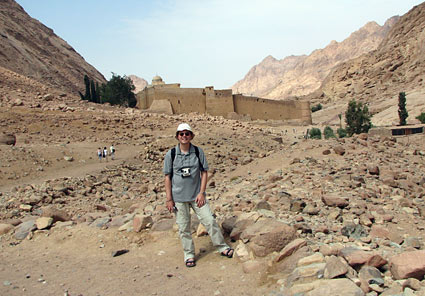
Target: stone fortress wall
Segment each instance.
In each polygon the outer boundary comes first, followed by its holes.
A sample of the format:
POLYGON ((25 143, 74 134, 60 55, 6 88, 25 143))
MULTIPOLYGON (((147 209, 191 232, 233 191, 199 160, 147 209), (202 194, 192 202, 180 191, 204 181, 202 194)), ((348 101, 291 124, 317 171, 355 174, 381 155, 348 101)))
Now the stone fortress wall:
POLYGON ((235 113, 241 116, 248 116, 253 120, 278 120, 301 124, 312 124, 310 104, 308 101, 279 101, 241 95, 242 94, 232 94, 232 89, 216 90, 211 86, 203 88, 180 88, 180 84, 165 84, 159 76, 155 76, 150 85, 136 95, 137 99, 137 103, 136 107, 140 109, 150 109, 155 101, 167 102, 171 107, 172 114, 178 114, 195 112, 200 113, 207 113, 214 116, 219 116, 228 117, 235 113))

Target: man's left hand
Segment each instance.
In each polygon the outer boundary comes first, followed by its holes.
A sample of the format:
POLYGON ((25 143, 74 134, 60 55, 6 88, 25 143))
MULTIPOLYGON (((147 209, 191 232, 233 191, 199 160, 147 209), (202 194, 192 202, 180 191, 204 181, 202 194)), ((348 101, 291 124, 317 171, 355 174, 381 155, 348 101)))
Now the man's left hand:
POLYGON ((205 205, 206 201, 206 199, 203 193, 199 193, 196 198, 195 201, 196 202, 198 207, 200 208, 205 205))

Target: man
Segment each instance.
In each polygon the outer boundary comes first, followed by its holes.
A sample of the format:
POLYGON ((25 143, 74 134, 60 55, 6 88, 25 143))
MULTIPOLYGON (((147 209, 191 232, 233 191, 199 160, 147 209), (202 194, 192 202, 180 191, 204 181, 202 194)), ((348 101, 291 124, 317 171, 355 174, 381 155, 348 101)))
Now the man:
POLYGON ((169 150, 165 155, 163 171, 165 175, 166 203, 168 211, 176 213, 176 222, 179 228, 179 233, 183 248, 184 254, 184 260, 187 267, 193 267, 196 265, 194 244, 191 234, 191 223, 190 208, 192 208, 210 235, 213 245, 216 246, 221 255, 232 259, 234 250, 225 243, 221 230, 217 224, 207 201, 205 192, 207 183, 208 172, 208 164, 203 151, 190 143, 195 136, 190 126, 186 123, 182 123, 177 127, 176 138, 179 143, 175 148, 169 150))

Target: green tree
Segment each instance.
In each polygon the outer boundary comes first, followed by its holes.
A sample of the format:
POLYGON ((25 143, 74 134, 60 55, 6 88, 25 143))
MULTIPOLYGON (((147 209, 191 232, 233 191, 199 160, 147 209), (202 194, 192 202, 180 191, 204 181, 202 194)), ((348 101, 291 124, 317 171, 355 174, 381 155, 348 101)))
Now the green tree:
POLYGON ((371 121, 372 116, 369 112, 368 107, 360 102, 357 103, 355 100, 351 100, 348 105, 347 111, 345 112, 346 130, 349 136, 351 136, 354 134, 367 133, 372 126, 371 121))
POLYGON ((406 107, 406 97, 405 92, 401 92, 399 93, 399 97, 398 108, 399 106, 398 113, 400 121, 400 125, 402 126, 406 125, 406 120, 408 116, 408 113, 406 107))
POLYGON ((347 135, 347 131, 343 128, 338 128, 337 131, 338 137, 341 138, 345 138, 347 135))
POLYGON ((322 109, 322 105, 320 103, 315 106, 311 107, 311 112, 315 112, 321 110, 322 109))
POLYGON ((102 84, 100 88, 100 99, 103 103, 108 102, 112 105, 118 105, 128 107, 133 107, 136 105, 137 101, 134 93, 135 87, 133 84, 132 80, 124 75, 123 78, 119 75, 112 73, 112 77, 106 84, 102 84))
POLYGON ((84 98, 85 100, 89 100, 91 96, 90 87, 90 78, 86 75, 84 75, 85 91, 84 98))
POLYGON ((323 131, 325 139, 333 138, 337 138, 336 137, 332 128, 328 126, 327 125, 324 129, 324 133, 323 131))
POLYGON ((97 98, 97 93, 95 83, 93 80, 90 80, 90 97, 89 101, 96 103, 100 103, 97 98))
POLYGON ((425 123, 425 113, 423 112, 418 116, 415 118, 418 119, 421 123, 425 123))
POLYGON ((320 139, 322 138, 321 134, 321 130, 318 128, 312 128, 309 132, 309 137, 313 139, 320 139))

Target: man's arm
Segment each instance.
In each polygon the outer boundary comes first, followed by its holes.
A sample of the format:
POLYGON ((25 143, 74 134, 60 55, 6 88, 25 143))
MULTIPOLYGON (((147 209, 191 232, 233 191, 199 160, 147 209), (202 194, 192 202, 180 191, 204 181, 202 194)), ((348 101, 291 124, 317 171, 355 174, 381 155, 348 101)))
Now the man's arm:
POLYGON ((206 188, 208 176, 208 172, 206 171, 202 171, 201 174, 201 180, 200 191, 197 196, 195 200, 195 203, 196 201, 198 207, 202 207, 206 202, 206 198, 204 194, 206 188))
POLYGON ((166 206, 170 213, 174 211, 174 206, 175 206, 172 195, 172 189, 170 175, 165 175, 165 182, 166 200, 166 206))

